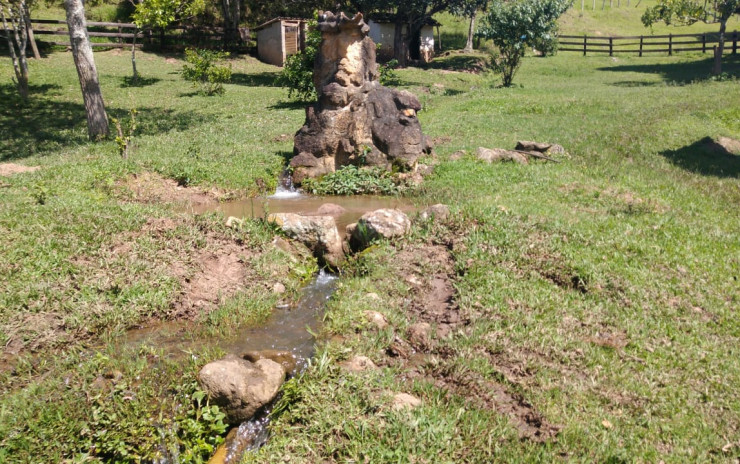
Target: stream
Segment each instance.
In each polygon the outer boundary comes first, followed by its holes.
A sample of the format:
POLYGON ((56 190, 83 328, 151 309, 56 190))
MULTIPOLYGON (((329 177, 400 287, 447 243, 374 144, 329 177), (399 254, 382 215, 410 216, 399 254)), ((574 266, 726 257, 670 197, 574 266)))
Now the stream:
MULTIPOLYGON (((128 332, 125 343, 129 346, 155 346, 163 350, 166 355, 176 356, 200 351, 204 345, 217 346, 226 352, 239 355, 252 351, 274 350, 291 352, 296 360, 295 376, 303 371, 314 354, 314 334, 319 332, 324 310, 336 287, 338 277, 322 270, 304 287, 298 300, 294 305, 278 305, 264 324, 258 327, 249 327, 237 330, 235 335, 226 339, 205 340, 188 337, 190 323, 174 321, 128 332)), ((219 204, 194 206, 190 209, 195 215, 217 210, 226 216, 241 218, 263 218, 272 213, 287 213, 314 214, 321 205, 330 203, 341 206, 344 210, 341 215, 335 217, 340 235, 344 235, 346 225, 355 222, 366 212, 384 208, 398 209, 407 212, 413 211, 417 208, 407 199, 397 197, 355 196, 321 197, 304 195, 288 184, 281 182, 274 195, 219 204)), ((255 450, 262 446, 268 439, 270 405, 253 418, 230 431, 225 442, 216 452, 208 463, 214 464, 238 463, 244 452, 255 450)), ((163 463, 177 461, 165 459, 163 463)))

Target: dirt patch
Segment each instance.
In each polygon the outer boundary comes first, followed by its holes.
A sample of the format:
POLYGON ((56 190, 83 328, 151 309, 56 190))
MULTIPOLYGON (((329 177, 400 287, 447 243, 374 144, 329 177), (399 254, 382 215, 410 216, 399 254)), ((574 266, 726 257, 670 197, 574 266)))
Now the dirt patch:
POLYGON ((223 193, 216 190, 204 190, 193 187, 186 187, 179 184, 176 180, 163 177, 155 173, 145 172, 140 174, 135 174, 119 183, 119 191, 122 197, 130 201, 145 203, 172 203, 189 204, 195 206, 215 204, 227 196, 223 193))
POLYGON ((443 388, 460 396, 471 399, 487 409, 494 410, 501 414, 506 415, 518 431, 520 438, 538 442, 552 441, 557 435, 561 427, 548 423, 524 397, 517 393, 511 392, 503 385, 483 379, 476 375, 471 373, 460 375, 445 373, 437 373, 435 386, 443 388))
POLYGON ((459 309, 454 300, 453 278, 454 274, 454 261, 447 247, 440 245, 427 244, 401 250, 394 258, 394 262, 398 269, 398 275, 404 276, 413 296, 409 310, 414 315, 422 322, 453 325, 463 322, 459 309))
MULTIPOLYGON (((393 255, 394 274, 408 285, 406 310, 409 322, 414 321, 403 334, 397 333, 387 347, 385 360, 382 364, 401 368, 407 378, 423 378, 451 394, 466 398, 472 403, 508 417, 522 439, 542 442, 554 439, 560 427, 548 423, 522 395, 510 388, 531 375, 525 368, 524 364, 500 356, 496 357, 495 367, 507 381, 501 383, 484 378, 481 374, 469 370, 457 371, 454 362, 459 353, 442 341, 452 330, 460 330, 469 323, 467 316, 463 315, 455 299, 454 281, 456 277, 454 259, 447 245, 429 243, 425 244, 408 244, 393 255), (430 362, 433 357, 438 361, 430 362)), ((495 359, 489 352, 483 352, 484 357, 495 359)))
POLYGON ((39 166, 26 166, 14 163, 0 163, 0 176, 4 177, 8 177, 15 174, 29 172, 33 172, 42 168, 39 166))
POLYGON ((195 318, 204 313, 209 312, 239 291, 245 289, 249 274, 247 266, 247 257, 252 256, 252 251, 246 247, 235 243, 222 243, 218 246, 211 247, 207 250, 199 253, 193 260, 194 273, 185 276, 187 268, 180 262, 174 262, 171 268, 174 275, 180 275, 183 282, 183 290, 173 307, 172 318, 195 318))

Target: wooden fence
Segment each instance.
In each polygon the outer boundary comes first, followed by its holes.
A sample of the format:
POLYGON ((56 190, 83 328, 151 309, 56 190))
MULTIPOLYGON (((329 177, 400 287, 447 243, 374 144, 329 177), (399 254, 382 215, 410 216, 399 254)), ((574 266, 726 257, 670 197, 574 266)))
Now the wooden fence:
MULTIPOLYGON (((620 36, 606 37, 563 35, 559 36, 559 51, 565 51, 582 52, 584 56, 588 53, 608 53, 609 57, 617 53, 624 53, 637 54, 641 56, 646 53, 666 53, 670 56, 677 52, 698 51, 703 53, 712 52, 714 47, 718 43, 719 33, 705 33, 703 34, 679 34, 640 36, 620 36)), ((737 54, 739 31, 733 31, 725 34, 725 53, 737 54)))
MULTIPOLYGON (((137 46, 147 46, 155 48, 180 50, 188 47, 224 49, 224 32, 222 28, 211 28, 177 25, 170 26, 166 29, 156 30, 139 30, 134 23, 106 22, 87 21, 87 25, 92 47, 100 48, 119 48, 130 47, 135 36, 137 46)), ((32 19, 31 21, 37 41, 42 41, 53 45, 70 46, 66 21, 62 20, 38 19, 32 19)), ((251 51, 254 47, 249 29, 240 28, 239 33, 241 40, 239 45, 235 48, 241 51, 251 51)))

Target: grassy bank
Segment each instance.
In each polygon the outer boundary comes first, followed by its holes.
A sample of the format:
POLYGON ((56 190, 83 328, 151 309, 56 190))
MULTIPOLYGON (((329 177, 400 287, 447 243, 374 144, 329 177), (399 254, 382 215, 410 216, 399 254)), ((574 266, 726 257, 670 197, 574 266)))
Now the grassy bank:
MULTIPOLYGON (((449 203, 456 215, 443 224, 417 224, 408 240, 380 245, 356 260, 329 306, 324 335, 331 339, 305 377, 290 384, 269 445, 245 461, 370 462, 611 461, 725 461, 740 458, 740 406, 734 393, 740 388, 737 309, 740 266, 740 161, 701 142, 704 137, 740 137, 737 81, 708 80, 709 59, 699 56, 600 58, 560 54, 554 58, 527 58, 511 89, 500 89, 494 76, 457 72, 454 55, 426 70, 399 70, 401 86, 420 96, 422 128, 436 141, 439 165, 418 193, 420 201, 449 203), (471 155, 477 147, 512 147, 519 138, 557 142, 570 152, 558 163, 485 165, 471 155), (381 369, 355 374, 337 366, 356 355, 368 355, 381 369), (412 393, 423 401, 417 409, 395 411, 389 401, 398 392, 412 393), (434 328, 428 340, 414 340, 406 329, 421 320, 434 328), (366 321, 364 310, 381 311, 392 325, 379 331, 366 321), (443 300, 428 301, 430 278, 440 278, 443 300), (451 321, 423 309, 431 305, 456 316, 451 321), (460 149, 470 153, 457 162, 447 158, 460 149)), ((289 259, 269 246, 271 232, 255 224, 243 230, 227 229, 217 215, 190 217, 160 187, 196 192, 212 201, 272 190, 304 116, 302 105, 285 102, 286 90, 272 86, 276 69, 247 58, 232 61, 235 77, 223 97, 200 97, 179 77, 179 59, 143 53, 138 61, 144 85, 129 87, 130 57, 113 51, 95 55, 110 113, 125 119, 129 108, 139 109, 140 130, 128 160, 120 159, 113 142, 87 143, 84 116, 71 56, 59 52, 31 65, 32 97, 27 104, 15 99, 7 59, 3 59, 0 160, 41 167, 39 171, 0 178, 0 276, 0 339, 13 367, 3 369, 0 414, 0 461, 133 460, 176 442, 188 450, 213 444, 218 419, 204 421, 206 429, 187 421, 205 413, 193 400, 195 369, 220 353, 210 346, 181 360, 167 357, 157 346, 122 349, 116 343, 125 329, 161 319, 193 319, 195 334, 220 331, 227 336, 235 320, 260 320, 277 301, 270 289, 277 276, 289 276, 289 259), (206 302, 205 311, 182 303, 191 279, 207 267, 199 258, 226 249, 240 256, 254 284, 206 302)), ((730 56, 725 69, 737 77, 740 63, 730 56)), ((285 279, 291 292, 301 279, 296 275, 285 279)))

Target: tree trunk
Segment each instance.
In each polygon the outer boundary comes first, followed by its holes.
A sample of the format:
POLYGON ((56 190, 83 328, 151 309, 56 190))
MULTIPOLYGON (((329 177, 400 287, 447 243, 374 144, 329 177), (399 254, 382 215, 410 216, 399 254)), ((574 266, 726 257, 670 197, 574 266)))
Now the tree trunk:
POLYGON ((25 24, 29 42, 31 46, 33 54, 35 59, 40 59, 41 57, 36 43, 32 26, 30 19, 30 13, 28 7, 28 5, 23 2, 23 19, 25 24))
POLYGON ((234 43, 238 43, 239 37, 238 30, 241 13, 241 0, 222 0, 222 9, 224 20, 224 49, 229 50, 234 43))
POLYGON ((395 23, 394 34, 394 58, 398 61, 398 65, 401 67, 407 66, 408 60, 408 45, 403 33, 404 22, 397 19, 395 23))
POLYGON ((718 45, 714 51, 714 60, 712 72, 713 75, 717 75, 721 74, 722 70, 722 59, 724 51, 726 25, 727 19, 723 17, 720 21, 720 27, 718 45))
POLYGON ((86 111, 89 137, 94 141, 109 136, 108 118, 105 109, 92 50, 87 31, 84 7, 82 0, 64 0, 72 52, 79 78, 86 111))
POLYGON ((12 28, 12 32, 8 27, 4 7, 0 6, 0 12, 7 40, 16 79, 15 79, 20 96, 25 100, 28 96, 28 69, 26 57, 27 38, 22 9, 26 4, 22 1, 19 10, 14 11, 12 6, 8 6, 8 13, 12 28), (18 50, 16 53, 16 46, 18 50))
POLYGON ((476 13, 473 13, 470 18, 469 30, 468 31, 467 41, 465 46, 462 52, 469 53, 473 51, 473 42, 475 23, 476 13))
POLYGON ((138 79, 138 74, 136 66, 136 41, 139 30, 137 26, 134 31, 134 36, 132 42, 131 55, 132 69, 133 73, 132 78, 135 84, 138 79))

